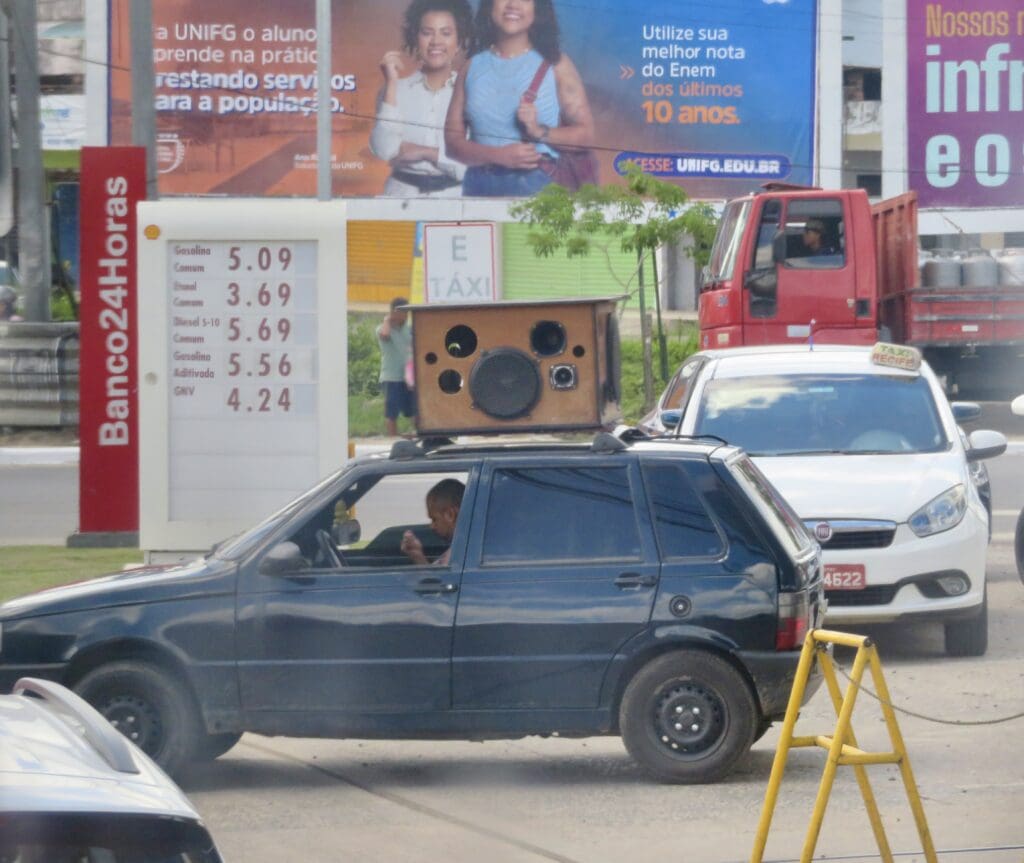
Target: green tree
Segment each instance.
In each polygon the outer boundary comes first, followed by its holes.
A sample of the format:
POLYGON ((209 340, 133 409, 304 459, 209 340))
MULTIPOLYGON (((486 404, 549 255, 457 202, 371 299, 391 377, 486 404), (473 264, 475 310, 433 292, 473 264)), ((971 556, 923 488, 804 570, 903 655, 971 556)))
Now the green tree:
POLYGON ((635 163, 626 163, 624 185, 585 185, 573 193, 556 184, 548 185, 533 196, 511 206, 510 213, 528 226, 527 242, 537 256, 546 257, 563 250, 569 257, 589 255, 594 249, 606 253, 613 243, 618 243, 622 251, 636 253, 638 267, 624 280, 609 265, 608 271, 627 293, 637 292, 640 307, 642 340, 644 347, 644 395, 645 409, 653 405, 653 380, 650 331, 646 311, 645 268, 649 261, 653 268, 662 376, 666 376, 667 352, 661 319, 655 254, 661 246, 673 244, 688 235, 695 241, 686 251, 699 265, 707 262, 717 222, 714 210, 709 204, 691 202, 682 188, 644 173, 635 163))

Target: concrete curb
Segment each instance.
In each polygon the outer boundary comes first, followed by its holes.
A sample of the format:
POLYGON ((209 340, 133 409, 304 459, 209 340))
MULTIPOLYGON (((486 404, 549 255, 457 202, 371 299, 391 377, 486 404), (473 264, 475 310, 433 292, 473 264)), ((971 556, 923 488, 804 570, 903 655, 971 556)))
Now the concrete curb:
MULTIPOLYGON (((79 460, 79 449, 76 445, 65 447, 0 447, 0 466, 48 466, 77 465, 79 460)), ((356 443, 355 450, 357 456, 388 452, 391 446, 390 442, 356 443)), ((1007 451, 1007 455, 1019 455, 1024 453, 1024 439, 1009 440, 1007 451)))

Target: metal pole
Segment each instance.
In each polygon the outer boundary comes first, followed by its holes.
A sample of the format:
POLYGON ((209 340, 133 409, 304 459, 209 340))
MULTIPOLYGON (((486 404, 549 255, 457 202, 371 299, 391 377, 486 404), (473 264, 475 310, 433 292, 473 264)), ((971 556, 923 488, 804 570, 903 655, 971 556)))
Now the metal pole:
POLYGON ((0 8, 0 237, 6 236, 14 226, 13 180, 11 126, 10 80, 9 75, 9 31, 5 9, 0 8))
POLYGON ((146 181, 147 199, 154 200, 158 199, 156 156, 156 129, 155 86, 153 60, 152 0, 133 0, 130 4, 132 121, 132 144, 146 148, 146 181))
POLYGON ((48 230, 44 200, 44 173, 41 148, 40 97, 36 0, 11 0, 7 5, 15 64, 15 85, 17 104, 17 214, 19 261, 24 293, 23 297, 24 317, 29 321, 44 322, 50 320, 50 299, 51 281, 48 230))
POLYGON ((332 115, 331 111, 332 91, 331 85, 332 49, 331 16, 331 0, 316 0, 318 106, 317 119, 317 198, 322 201, 332 200, 332 115))
POLYGON ((669 374, 666 338, 663 322, 658 267, 657 263, 658 249, 651 249, 651 258, 656 309, 657 331, 661 380, 663 384, 667 383, 669 374))

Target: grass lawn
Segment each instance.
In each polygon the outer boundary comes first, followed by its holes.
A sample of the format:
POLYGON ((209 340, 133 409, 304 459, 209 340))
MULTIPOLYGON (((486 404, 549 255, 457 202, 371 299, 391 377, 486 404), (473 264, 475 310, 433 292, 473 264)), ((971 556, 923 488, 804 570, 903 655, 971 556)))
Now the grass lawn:
POLYGON ((0 548, 0 601, 53 586, 86 579, 118 571, 127 563, 142 563, 142 550, 128 548, 106 549, 72 549, 56 546, 14 546, 0 548))

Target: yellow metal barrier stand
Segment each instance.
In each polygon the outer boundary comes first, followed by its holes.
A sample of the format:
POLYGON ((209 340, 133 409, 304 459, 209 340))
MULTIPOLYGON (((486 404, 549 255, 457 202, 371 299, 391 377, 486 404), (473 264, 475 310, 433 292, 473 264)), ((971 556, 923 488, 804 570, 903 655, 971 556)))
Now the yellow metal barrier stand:
POLYGON ((817 746, 829 750, 801 857, 801 863, 810 863, 817 843, 838 765, 853 766, 882 860, 892 863, 893 857, 864 765, 893 763, 899 765, 926 859, 930 863, 936 863, 937 859, 903 740, 898 727, 876 649, 867 637, 816 629, 807 635, 801 654, 767 790, 750 863, 761 863, 789 751, 793 747, 817 746), (865 669, 869 664, 893 747, 893 752, 877 753, 866 752, 858 748, 851 721, 852 714, 865 669), (793 732, 815 655, 818 659, 837 717, 836 728, 831 736, 823 735, 796 737, 793 732), (833 661, 826 647, 828 643, 857 648, 846 696, 842 696, 833 661))

